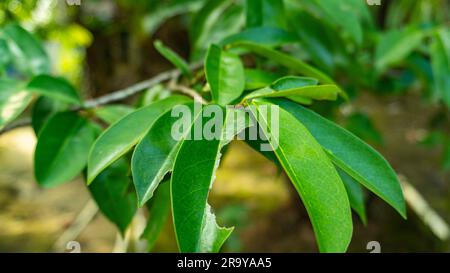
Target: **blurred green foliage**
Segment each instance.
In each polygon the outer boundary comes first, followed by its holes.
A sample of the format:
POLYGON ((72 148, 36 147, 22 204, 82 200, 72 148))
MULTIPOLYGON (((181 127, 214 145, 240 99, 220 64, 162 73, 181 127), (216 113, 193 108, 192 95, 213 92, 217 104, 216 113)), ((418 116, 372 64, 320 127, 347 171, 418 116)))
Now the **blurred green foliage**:
MULTIPOLYGON (((312 108, 326 116, 336 118, 338 109, 364 92, 370 92, 378 96, 402 96, 411 92, 421 92, 424 101, 439 109, 435 119, 430 120, 429 136, 422 142, 441 147, 442 153, 442 165, 444 169, 450 169, 450 71, 450 4, 447 0, 414 1, 406 0, 386 1, 380 6, 369 6, 364 1, 316 0, 305 1, 289 0, 152 0, 82 1, 81 6, 69 6, 65 1, 49 0, 3 0, 0 5, 0 129, 25 113, 28 105, 32 105, 33 126, 40 139, 38 147, 51 147, 56 141, 50 137, 47 143, 40 135, 52 135, 51 119, 67 120, 61 138, 67 138, 69 143, 79 138, 85 139, 80 158, 84 157, 99 131, 99 126, 92 126, 97 118, 107 123, 114 123, 134 109, 123 105, 115 105, 93 110, 87 109, 83 117, 58 112, 83 105, 84 99, 92 96, 87 88, 86 65, 87 50, 103 38, 103 47, 113 52, 125 51, 134 54, 134 59, 142 60, 150 43, 172 64, 183 71, 182 81, 207 98, 223 104, 233 102, 246 92, 268 86, 273 89, 254 94, 251 98, 283 95, 299 103, 312 104, 314 99, 323 99, 317 82, 302 84, 307 78, 287 78, 279 91, 272 82, 280 75, 290 74, 313 77, 329 86, 330 96, 325 100, 334 100, 339 92, 341 98, 336 101, 315 103, 312 108), (190 71, 188 64, 205 60, 206 73, 190 71), (174 50, 155 39, 176 36, 174 50), (305 85, 314 91, 305 94, 305 85), (117 34, 118 40, 107 40, 117 34), (229 81, 221 81, 221 77, 227 77, 229 81)), ((136 200, 129 196, 128 166, 121 166, 123 183, 110 191, 110 196, 131 198, 123 210, 103 201, 112 197, 104 197, 104 182, 91 185, 94 197, 106 215, 124 232, 135 212, 133 206, 136 200), (127 211, 123 217, 119 211, 127 211)), ((383 137, 369 115, 358 110, 344 113, 343 122, 346 128, 364 140, 376 145, 383 145, 383 137)), ((170 85, 156 85, 139 98, 137 106, 147 106, 152 102, 167 98, 170 94, 170 85)), ((348 194, 360 206, 352 206, 366 223, 363 193, 358 183, 345 178, 348 194)), ((40 165, 37 172, 38 181, 51 185, 66 182, 69 178, 47 177, 39 172, 52 170, 40 165)), ((149 224, 147 233, 156 236, 166 219, 160 212, 156 228, 149 224)), ((112 53, 100 61, 108 67, 114 65, 123 70, 130 68, 114 61, 112 53)), ((234 222, 243 222, 244 216, 233 213, 236 208, 230 208, 222 213, 234 222)), ((86 162, 81 160, 69 174, 71 178, 85 168, 86 162)), ((72 151, 61 142, 58 148, 65 159, 70 158, 72 151)), ((138 140, 134 133, 132 144, 125 147, 120 155, 125 155, 138 140)), ((387 199, 396 199, 391 196, 384 196, 383 189, 376 188, 375 192, 387 199)), ((37 158, 44 153, 53 148, 40 148, 37 158)), ((400 201, 396 200, 397 209, 402 212, 400 201)), ((233 247, 239 250, 239 243, 233 242, 233 247)), ((167 199, 167 194, 163 194, 162 200, 167 199)))

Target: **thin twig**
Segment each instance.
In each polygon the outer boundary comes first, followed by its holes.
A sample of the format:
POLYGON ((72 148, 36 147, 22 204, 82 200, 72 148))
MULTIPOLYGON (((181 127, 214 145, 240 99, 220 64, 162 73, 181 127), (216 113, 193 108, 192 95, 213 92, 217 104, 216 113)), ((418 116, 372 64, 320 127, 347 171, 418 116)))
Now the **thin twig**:
MULTIPOLYGON (((134 95, 163 82, 180 77, 181 73, 179 69, 172 69, 174 70, 167 71, 157 75, 154 77, 144 81, 138 83, 128 87, 94 99, 85 102, 81 109, 88 109, 97 107, 103 105, 122 100, 134 95)), ((190 66, 190 70, 194 70, 199 68, 203 65, 201 63, 197 63, 190 66)))
POLYGON ((176 70, 172 70, 160 74, 152 78, 138 83, 123 89, 114 92, 97 98, 86 101, 80 109, 87 109, 94 108, 114 102, 123 100, 149 88, 150 88, 162 82, 169 80, 174 77, 176 77, 180 73, 176 70))
MULTIPOLYGON (((81 106, 72 109, 73 111, 77 111, 85 109, 89 109, 98 107, 104 105, 123 100, 139 93, 157 85, 163 82, 179 77, 181 73, 178 69, 174 69, 162 73, 157 75, 156 76, 123 89, 118 90, 100 97, 88 100, 81 106)), ((28 126, 31 124, 31 119, 27 118, 29 119, 20 120, 11 124, 0 130, 0 135, 7 132, 17 128, 28 126)), ((189 91, 182 89, 184 90, 177 90, 179 91, 194 98, 194 99, 204 103, 203 97, 200 101, 201 96, 196 93, 192 93, 190 89, 189 91)), ((202 63, 196 63, 189 66, 191 70, 199 69, 202 65, 202 63)))
POLYGON ((398 176, 402 186, 404 194, 405 200, 412 209, 423 222, 427 226, 428 226, 434 235, 443 241, 447 241, 450 237, 450 227, 445 221, 430 205, 414 186, 410 184, 405 176, 400 174, 398 176))
POLYGON ((99 210, 94 200, 90 199, 77 216, 72 223, 69 228, 64 231, 55 242, 52 248, 52 250, 57 252, 64 251, 67 243, 76 239, 94 218, 98 211, 99 210))
POLYGON ((144 230, 146 226, 146 219, 141 208, 136 213, 124 236, 119 233, 117 233, 115 242, 112 251, 114 253, 124 253, 128 252, 135 253, 143 253, 147 252, 146 249, 146 241, 140 238, 140 237, 144 230))
POLYGON ((207 101, 199 94, 194 90, 186 86, 177 84, 175 81, 171 81, 168 86, 168 88, 174 91, 178 91, 179 92, 187 95, 191 97, 196 101, 202 104, 207 104, 207 101))
POLYGON ((0 131, 0 135, 9 131, 13 130, 17 128, 28 126, 31 124, 31 119, 29 118, 25 118, 16 121, 8 125, 2 129, 0 131))

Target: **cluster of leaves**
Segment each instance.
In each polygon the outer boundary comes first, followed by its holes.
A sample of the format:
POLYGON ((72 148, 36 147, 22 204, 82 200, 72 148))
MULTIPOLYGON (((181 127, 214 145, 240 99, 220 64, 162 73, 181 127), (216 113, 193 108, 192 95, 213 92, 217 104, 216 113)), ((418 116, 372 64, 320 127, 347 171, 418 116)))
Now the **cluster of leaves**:
MULTIPOLYGON (((136 110, 122 105, 109 106, 89 111, 83 110, 83 103, 74 88, 65 80, 48 75, 48 58, 41 46, 30 34, 17 25, 10 25, 3 30, 9 53, 25 55, 23 70, 18 57, 12 58, 15 69, 32 78, 24 84, 22 80, 14 85, 10 84, 12 76, 2 79, 2 126, 20 114, 37 93, 40 97, 33 105, 33 126, 38 136, 35 157, 35 175, 39 184, 45 187, 52 187, 71 180, 87 167, 87 183, 102 212, 124 232, 130 223, 138 206, 148 205, 150 212, 149 223, 144 235, 154 241, 171 207, 178 244, 182 252, 217 252, 233 229, 219 227, 207 202, 208 194, 214 179, 222 149, 231 139, 195 140, 185 137, 177 141, 172 138, 171 130, 178 118, 172 117, 170 109, 184 103, 194 111, 194 102, 186 96, 172 95, 136 110), (102 132, 97 119, 112 124, 102 132)), ((234 119, 233 108, 223 108, 225 118, 221 134, 233 127, 243 130, 248 126, 261 126, 271 145, 279 147, 269 156, 285 170, 305 204, 315 231, 320 251, 337 252, 345 251, 351 239, 352 229, 351 206, 365 219, 361 184, 384 199, 404 216, 406 212, 401 189, 394 172, 381 155, 346 130, 298 104, 310 104, 315 100, 333 100, 346 94, 328 76, 297 58, 254 42, 248 30, 226 39, 219 45, 211 45, 206 53, 204 71, 213 104, 221 106, 240 103, 249 106, 258 124, 251 124, 234 119), (274 81, 260 70, 246 70, 239 56, 243 51, 267 58, 301 76, 283 77, 274 81), (272 123, 258 114, 260 106, 278 105, 280 109, 279 123, 280 129, 279 137, 271 134, 272 123)), ((155 47, 185 73, 187 80, 191 77, 185 61, 158 42, 155 47)), ((194 128, 207 122, 202 108, 191 119, 191 126, 183 131, 187 135, 194 128)))
MULTIPOLYGON (((251 0, 243 1, 218 0, 214 1, 175 1, 155 3, 155 12, 160 16, 150 16, 146 25, 150 33, 171 16, 197 11, 190 19, 191 61, 204 60, 204 70, 192 71, 186 61, 159 41, 154 47, 183 73, 182 82, 211 104, 220 106, 225 117, 219 133, 223 135, 230 127, 245 131, 250 126, 259 126, 275 150, 263 153, 284 170, 295 187, 307 210, 321 251, 326 252, 346 251, 352 235, 351 207, 366 222, 363 186, 379 196, 406 218, 406 211, 401 189, 395 173, 380 154, 353 134, 304 106, 319 101, 347 100, 348 96, 344 90, 379 87, 394 68, 408 67, 410 58, 423 61, 431 57, 431 68, 437 97, 448 103, 450 57, 449 28, 439 26, 425 27, 419 26, 380 31, 364 1, 307 1, 251 0), (259 113, 264 106, 279 106, 279 135, 272 134, 272 120, 263 118, 259 113), (226 105, 248 105, 247 120, 238 120, 233 112, 241 110, 226 105), (333 78, 345 84, 340 87, 333 78), (423 50, 428 43, 430 51, 423 50)), ((192 98, 168 92, 147 105, 145 97, 138 106, 110 105, 88 110, 74 87, 66 80, 50 75, 50 61, 39 41, 18 25, 10 24, 0 30, 0 129, 15 119, 32 103, 33 127, 38 137, 35 155, 35 177, 42 187, 52 187, 71 180, 81 173, 85 175, 89 188, 101 211, 124 233, 139 206, 147 206, 149 213, 148 225, 143 235, 151 247, 171 212, 180 252, 218 252, 233 229, 219 227, 207 201, 223 149, 231 139, 197 140, 188 137, 193 129, 208 123, 204 107, 198 111, 192 98), (183 139, 172 139, 171 131, 178 118, 171 116, 171 108, 181 104, 193 109, 189 128, 183 128, 183 139)), ((246 141, 252 147, 259 147, 260 141, 246 141)))
MULTIPOLYGON (((338 80, 351 97, 357 96, 360 90, 368 90, 378 94, 402 94, 410 90, 425 91, 424 96, 427 100, 445 106, 442 111, 446 112, 450 105, 449 68, 449 44, 450 28, 448 24, 450 6, 447 0, 424 0, 414 1, 404 0, 383 2, 381 6, 370 6, 364 1, 315 0, 299 2, 294 0, 272 1, 268 0, 258 1, 219 0, 215 1, 174 1, 155 3, 154 8, 149 10, 143 24, 149 33, 153 33, 165 19, 185 13, 195 12, 194 16, 183 19, 191 21, 189 29, 192 50, 191 61, 200 60, 210 43, 219 43, 232 34, 247 27, 247 31, 241 34, 255 42, 270 47, 283 46, 290 54, 310 62, 333 78, 338 80)), ((382 143, 381 135, 375 129, 366 113, 356 112, 349 118, 366 119, 361 123, 354 123, 349 128, 361 137, 376 144, 382 143)), ((438 130, 446 136, 440 144, 444 148, 443 159, 448 158, 448 126, 449 118, 447 114, 438 130)))

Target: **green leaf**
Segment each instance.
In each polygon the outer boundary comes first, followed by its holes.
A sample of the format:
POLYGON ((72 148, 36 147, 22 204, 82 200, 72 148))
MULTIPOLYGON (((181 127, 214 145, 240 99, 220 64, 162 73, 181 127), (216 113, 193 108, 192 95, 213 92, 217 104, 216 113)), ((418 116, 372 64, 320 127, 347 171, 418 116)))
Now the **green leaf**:
POLYGON ((5 67, 11 60, 11 58, 7 42, 3 39, 0 39, 0 75, 5 67))
POLYGON ((81 104, 81 100, 77 92, 73 86, 69 82, 63 78, 50 76, 51 75, 40 75, 33 78, 29 83, 26 88, 27 91, 32 92, 65 102, 79 105, 81 104))
POLYGON ((363 42, 363 32, 361 24, 357 14, 351 9, 352 5, 340 0, 315 0, 316 5, 320 8, 325 15, 324 18, 330 21, 331 24, 340 26, 344 31, 350 35, 355 42, 359 45, 363 42))
POLYGON ((206 51, 211 44, 217 44, 219 43, 228 37, 240 32, 243 28, 245 23, 245 9, 242 4, 242 2, 234 2, 237 4, 233 4, 226 8, 219 18, 214 24, 210 31, 209 35, 207 35, 207 38, 202 46, 202 49, 205 49, 205 52, 200 51, 195 54, 196 57, 204 57, 204 55, 199 55, 199 53, 206 53, 206 51))
POLYGON ((116 122, 125 116, 136 110, 134 108, 126 105, 107 105, 109 106, 105 106, 95 109, 94 111, 95 115, 104 121, 109 124, 112 124, 116 122))
POLYGON ((71 112, 63 112, 55 115, 47 122, 40 132, 36 148, 34 160, 35 176, 39 184, 44 187, 52 187, 71 180, 83 170, 86 165, 88 153, 91 146, 95 139, 95 130, 88 120, 79 116, 75 113, 71 112))
POLYGON ((308 86, 291 89, 281 91, 277 91, 270 88, 267 88, 253 92, 246 97, 246 99, 258 98, 267 97, 285 97, 290 99, 294 99, 299 98, 309 100, 307 99, 320 100, 336 100, 339 92, 339 88, 334 85, 321 85, 319 86, 308 86))
POLYGON ((272 100, 282 108, 289 112, 297 119, 305 125, 311 133, 324 148, 334 163, 370 190, 376 194, 397 210, 406 219, 406 209, 402 191, 396 174, 389 164, 378 152, 358 138, 346 130, 320 116, 312 111, 291 102, 282 100, 272 100))
POLYGON ((250 42, 262 45, 269 47, 275 47, 286 44, 298 42, 298 38, 293 34, 284 30, 278 28, 268 27, 258 27, 256 28, 248 29, 236 34, 234 34, 222 40, 219 44, 222 46, 239 42, 250 42))
POLYGON ((443 100, 450 109, 450 29, 446 29, 442 28, 435 33, 431 47, 431 54, 432 64, 434 79, 435 92, 439 98, 443 100))
POLYGON ((448 142, 444 144, 443 159, 442 161, 443 169, 447 171, 450 171, 450 141, 446 141, 448 142))
POLYGON ((262 88, 267 86, 279 78, 279 75, 269 72, 263 70, 255 69, 245 69, 245 90, 254 90, 262 88))
POLYGON ((161 184, 156 191, 155 195, 147 205, 149 213, 148 221, 144 231, 141 237, 142 238, 147 240, 147 248, 150 252, 153 248, 159 235, 167 222, 170 214, 170 180, 161 184))
POLYGON ((191 43, 194 49, 198 49, 204 46, 206 40, 208 35, 210 35, 210 31, 214 24, 214 22, 218 20, 222 13, 231 2, 230 0, 216 0, 212 1, 206 1, 205 5, 197 12, 192 21, 191 26, 190 33, 190 37, 191 43))
POLYGON ((62 111, 67 110, 67 104, 60 101, 54 100, 48 97, 40 97, 34 104, 32 112, 32 126, 34 131, 37 136, 41 129, 51 116, 58 112, 62 111))
POLYGON ((375 66, 378 73, 383 72, 388 66, 395 65, 402 61, 418 47, 422 41, 424 37, 424 32, 419 29, 413 28, 406 28, 401 30, 394 29, 389 31, 382 34, 378 43, 376 47, 375 59, 375 66))
MULTIPOLYGON (((153 35, 163 23, 167 21, 171 18, 185 13, 189 13, 198 11, 201 7, 203 0, 189 0, 187 1, 173 1, 165 3, 159 2, 164 4, 154 7, 152 6, 151 10, 143 16, 142 23, 143 31, 148 34, 153 35)), ((155 3, 148 2, 152 5, 155 3)))
POLYGON ((246 8, 247 28, 253 28, 255 27, 266 26, 283 28, 286 26, 284 9, 283 0, 246 0, 246 8))
POLYGON ((88 168, 88 184, 92 182, 95 177, 108 166, 130 150, 135 145, 139 142, 158 117, 171 109, 174 105, 185 103, 191 99, 183 96, 172 96, 156 102, 129 114, 105 130, 95 142, 89 153, 88 168))
POLYGON ((367 2, 356 0, 349 0, 347 1, 339 1, 343 4, 343 9, 356 14, 360 21, 366 24, 370 27, 374 27, 374 22, 372 16, 369 5, 367 5, 367 2))
MULTIPOLYGON (((191 137, 183 142, 177 156, 172 176, 171 185, 171 198, 174 223, 178 245, 181 252, 218 252, 225 241, 232 232, 232 228, 222 228, 217 225, 214 214, 211 213, 211 209, 207 202, 209 191, 215 178, 215 174, 221 155, 220 151, 224 145, 231 141, 230 132, 233 128, 237 128, 236 133, 240 132, 249 124, 244 120, 235 118, 235 110, 228 108, 226 112, 225 124, 220 124, 220 128, 215 128, 216 132, 220 133, 219 137, 208 140, 204 137, 198 141, 191 137)), ((210 123, 204 112, 201 118, 196 119, 192 128, 191 132, 197 130, 194 128, 204 128, 210 123)))
POLYGON ((21 82, 9 79, 0 78, 0 129, 4 128, 6 125, 20 115, 25 109, 31 101, 32 97, 28 92, 23 91, 23 85, 21 82))
POLYGON ((95 180, 89 185, 89 189, 101 212, 112 222, 117 226, 123 235, 131 222, 137 210, 137 203, 136 196, 131 186, 132 184, 131 180, 127 175, 129 172, 129 166, 125 159, 121 159, 116 162, 101 172, 95 180))
POLYGON ((323 83, 334 84, 334 81, 330 77, 306 63, 299 60, 289 55, 276 50, 265 47, 254 43, 248 42, 239 42, 229 45, 232 47, 244 48, 249 50, 254 53, 260 55, 276 62, 297 72, 305 76, 312 77, 317 79, 323 83))
POLYGON ((169 48, 164 45, 160 40, 158 40, 154 42, 155 49, 156 48, 161 55, 162 55, 181 71, 183 75, 191 79, 192 78, 192 74, 186 61, 175 52, 169 48))
POLYGON ((16 24, 9 24, 3 29, 3 33, 7 39, 14 62, 25 72, 34 75, 50 72, 50 61, 41 43, 32 35, 20 26, 16 24))
POLYGON ((275 81, 270 87, 255 91, 246 96, 246 99, 265 97, 285 97, 300 103, 309 103, 313 100, 336 100, 340 89, 334 85, 323 85, 317 86, 318 81, 313 78, 289 76, 275 81))
MULTIPOLYGON (((173 111, 170 111, 160 117, 152 126, 148 132, 136 147, 132 159, 132 170, 133 178, 139 201, 139 205, 142 206, 152 197, 154 192, 166 174, 172 170, 176 155, 185 136, 190 132, 190 128, 183 128, 182 136, 178 139, 174 139, 172 132, 173 128, 179 123, 180 117, 174 115, 173 111)), ((194 103, 187 104, 190 113, 194 113, 194 116, 189 118, 188 123, 192 124, 193 121, 200 112, 194 110, 194 103)))
POLYGON ((310 86, 314 86, 318 85, 318 80, 314 78, 306 77, 291 76, 287 76, 278 79, 271 84, 271 88, 277 91, 281 91, 290 90, 303 87, 310 86))
POLYGON ((303 11, 296 11, 296 9, 290 17, 290 24, 294 26, 293 31, 299 36, 298 40, 301 41, 301 47, 306 51, 313 62, 317 65, 331 71, 335 66, 338 59, 344 60, 346 59, 342 56, 345 49, 345 46, 340 36, 334 29, 329 27, 326 22, 307 12, 303 11))
MULTIPOLYGON (((276 62, 286 67, 291 69, 296 72, 308 77, 316 78, 320 82, 324 84, 336 84, 331 78, 319 70, 302 61, 299 60, 287 54, 265 47, 257 44, 246 42, 240 42, 230 45, 231 47, 244 48, 249 50, 256 54, 260 55, 276 62)), ((347 99, 346 93, 340 88, 340 95, 347 99)))
POLYGON ((305 206, 311 220, 316 236, 320 252, 345 252, 350 242, 352 235, 352 222, 350 206, 345 188, 333 165, 319 144, 302 124, 286 110, 279 108, 275 105, 258 100, 254 100, 255 106, 250 108, 273 148, 277 157, 299 194, 305 206), (273 117, 271 106, 279 110, 279 117, 273 117), (270 108, 266 110, 262 109, 262 106, 270 108), (268 117, 261 113, 268 113, 268 117))
POLYGON ((305 77, 288 76, 279 79, 271 85, 272 89, 278 91, 273 94, 267 97, 281 97, 285 96, 291 100, 304 104, 312 103, 312 100, 336 100, 340 90, 336 85, 327 85, 315 86, 319 83, 317 79, 305 77))
POLYGON ((229 52, 224 51, 219 47, 215 45, 211 45, 207 54, 205 65, 205 71, 207 80, 210 86, 214 101, 221 105, 227 105, 239 97, 243 93, 245 86, 245 77, 243 65, 239 57, 229 52))
MULTIPOLYGON (((259 135, 257 135, 257 137, 253 139, 252 139, 248 137, 244 139, 245 143, 251 147, 253 149, 261 154, 266 158, 274 163, 278 168, 279 169, 281 169, 281 166, 274 152, 272 151, 261 150, 262 145, 270 145, 268 141, 259 135)), ((256 130, 256 132, 261 132, 262 130, 257 124, 253 126, 258 126, 257 130, 253 128, 248 128, 245 132, 246 137, 247 136, 251 136, 250 135, 251 130, 256 130)))
POLYGON ((364 225, 368 224, 367 223, 367 219, 365 207, 364 193, 362 188, 360 184, 340 168, 336 167, 337 170, 345 186, 350 203, 353 210, 357 213, 361 220, 364 225))

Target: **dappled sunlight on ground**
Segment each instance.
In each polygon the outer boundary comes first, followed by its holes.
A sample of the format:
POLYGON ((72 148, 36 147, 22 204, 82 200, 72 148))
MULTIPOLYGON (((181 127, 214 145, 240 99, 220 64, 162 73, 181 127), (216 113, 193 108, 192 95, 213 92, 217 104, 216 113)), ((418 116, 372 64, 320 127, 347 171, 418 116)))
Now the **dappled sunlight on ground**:
MULTIPOLYGON (((31 128, 24 128, 15 130, 0 136, 0 221, 1 225, 0 232, 0 251, 22 252, 63 251, 64 249, 53 249, 53 244, 62 233, 71 223, 90 197, 81 180, 65 184, 53 189, 41 189, 34 180, 32 159, 36 139, 31 128)), ((81 237, 80 243, 83 251, 109 251, 112 246, 111 242, 115 237, 115 228, 100 215, 90 224, 99 227, 90 229, 99 232, 92 232, 87 236, 81 237)))

